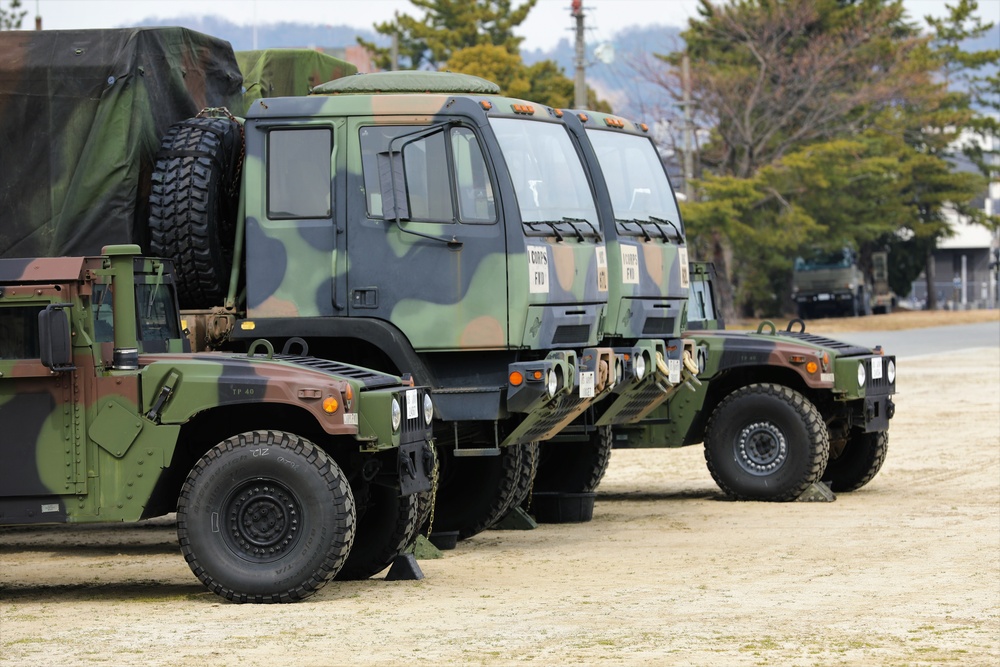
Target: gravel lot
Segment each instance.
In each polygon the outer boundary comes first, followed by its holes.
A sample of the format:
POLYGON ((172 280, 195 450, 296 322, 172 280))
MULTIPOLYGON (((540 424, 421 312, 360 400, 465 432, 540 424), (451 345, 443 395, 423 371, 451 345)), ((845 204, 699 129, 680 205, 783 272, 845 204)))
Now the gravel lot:
POLYGON ((876 665, 1000 665, 1000 345, 994 348, 903 360, 899 365, 897 413, 890 430, 889 457, 880 475, 865 488, 829 503, 730 503, 714 487, 698 446, 679 450, 615 450, 590 524, 544 525, 533 531, 489 531, 464 542, 438 560, 420 561, 426 578, 416 582, 334 582, 305 603, 280 606, 228 605, 204 590, 181 559, 170 521, 113 528, 0 530, 0 665, 296 665, 425 664, 876 665))

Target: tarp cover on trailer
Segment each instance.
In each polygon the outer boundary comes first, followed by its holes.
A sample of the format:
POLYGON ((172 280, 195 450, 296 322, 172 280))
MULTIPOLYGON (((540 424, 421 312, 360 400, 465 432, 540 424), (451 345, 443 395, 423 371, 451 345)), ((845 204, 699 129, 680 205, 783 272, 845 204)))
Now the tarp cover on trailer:
POLYGON ((205 107, 241 105, 242 78, 229 42, 181 28, 129 28, 104 30, 42 31, 0 31, 0 257, 51 256, 97 254, 105 244, 135 242, 149 249, 145 231, 152 166, 163 135, 174 122, 194 116, 205 107))

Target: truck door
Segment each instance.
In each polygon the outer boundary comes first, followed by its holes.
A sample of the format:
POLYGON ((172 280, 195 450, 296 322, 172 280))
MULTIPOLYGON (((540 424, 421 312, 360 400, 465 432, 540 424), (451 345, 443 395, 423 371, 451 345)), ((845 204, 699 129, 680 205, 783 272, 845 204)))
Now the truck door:
POLYGON ((15 518, 21 522, 56 522, 65 520, 65 508, 55 496, 86 492, 86 451, 80 437, 82 407, 74 404, 74 392, 79 389, 75 371, 54 373, 42 364, 40 357, 38 315, 51 302, 27 301, 18 297, 16 288, 1 288, 0 293, 0 431, 3 435, 0 441, 0 524, 4 518, 15 518), (45 496, 52 497, 50 502, 37 500, 45 496))
POLYGON ((484 155, 482 141, 473 128, 450 122, 430 124, 425 120, 395 118, 393 125, 377 124, 375 118, 352 118, 347 125, 349 146, 347 239, 349 259, 347 307, 351 316, 384 319, 402 330, 415 350, 504 349, 508 344, 506 244, 495 178, 484 155), (383 192, 390 191, 394 181, 399 194, 393 208, 383 201, 383 192), (394 177, 389 166, 395 158, 398 169, 394 177))

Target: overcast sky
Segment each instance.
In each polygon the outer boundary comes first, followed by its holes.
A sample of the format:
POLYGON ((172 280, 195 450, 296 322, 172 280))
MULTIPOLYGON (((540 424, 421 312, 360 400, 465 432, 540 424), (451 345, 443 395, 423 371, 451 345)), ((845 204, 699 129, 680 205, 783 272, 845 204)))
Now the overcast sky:
MULTIPOLYGON (((395 11, 419 17, 422 13, 407 0, 21 0, 28 13, 23 27, 33 28, 35 12, 40 12, 45 29, 107 28, 133 25, 145 19, 216 15, 242 25, 274 23, 283 21, 349 25, 370 30, 374 23, 391 19, 395 11)), ((684 26, 689 18, 696 16, 697 0, 584 0, 588 44, 610 39, 618 31, 628 26, 657 24, 684 26)), ((525 37, 524 47, 548 49, 564 37, 571 39, 573 23, 569 12, 570 0, 540 0, 517 33, 525 37)), ((913 19, 921 19, 925 15, 944 16, 946 0, 905 0, 904 4, 913 19)), ((986 21, 1000 21, 1000 0, 979 0, 979 14, 986 21)))

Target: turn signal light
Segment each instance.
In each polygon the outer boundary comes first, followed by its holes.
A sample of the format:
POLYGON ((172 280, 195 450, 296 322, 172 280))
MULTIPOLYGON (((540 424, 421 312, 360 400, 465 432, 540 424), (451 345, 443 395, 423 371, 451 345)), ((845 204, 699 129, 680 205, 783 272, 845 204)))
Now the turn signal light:
POLYGON ((323 402, 323 408, 326 413, 332 414, 336 412, 339 408, 339 404, 336 398, 331 396, 326 398, 323 402))
POLYGON ((813 374, 817 372, 818 368, 818 364, 814 361, 809 361, 806 365, 806 369, 808 373, 813 374))
POLYGON ((518 371, 512 371, 509 376, 509 381, 511 385, 515 386, 519 386, 523 383, 524 379, 522 374, 518 371))

